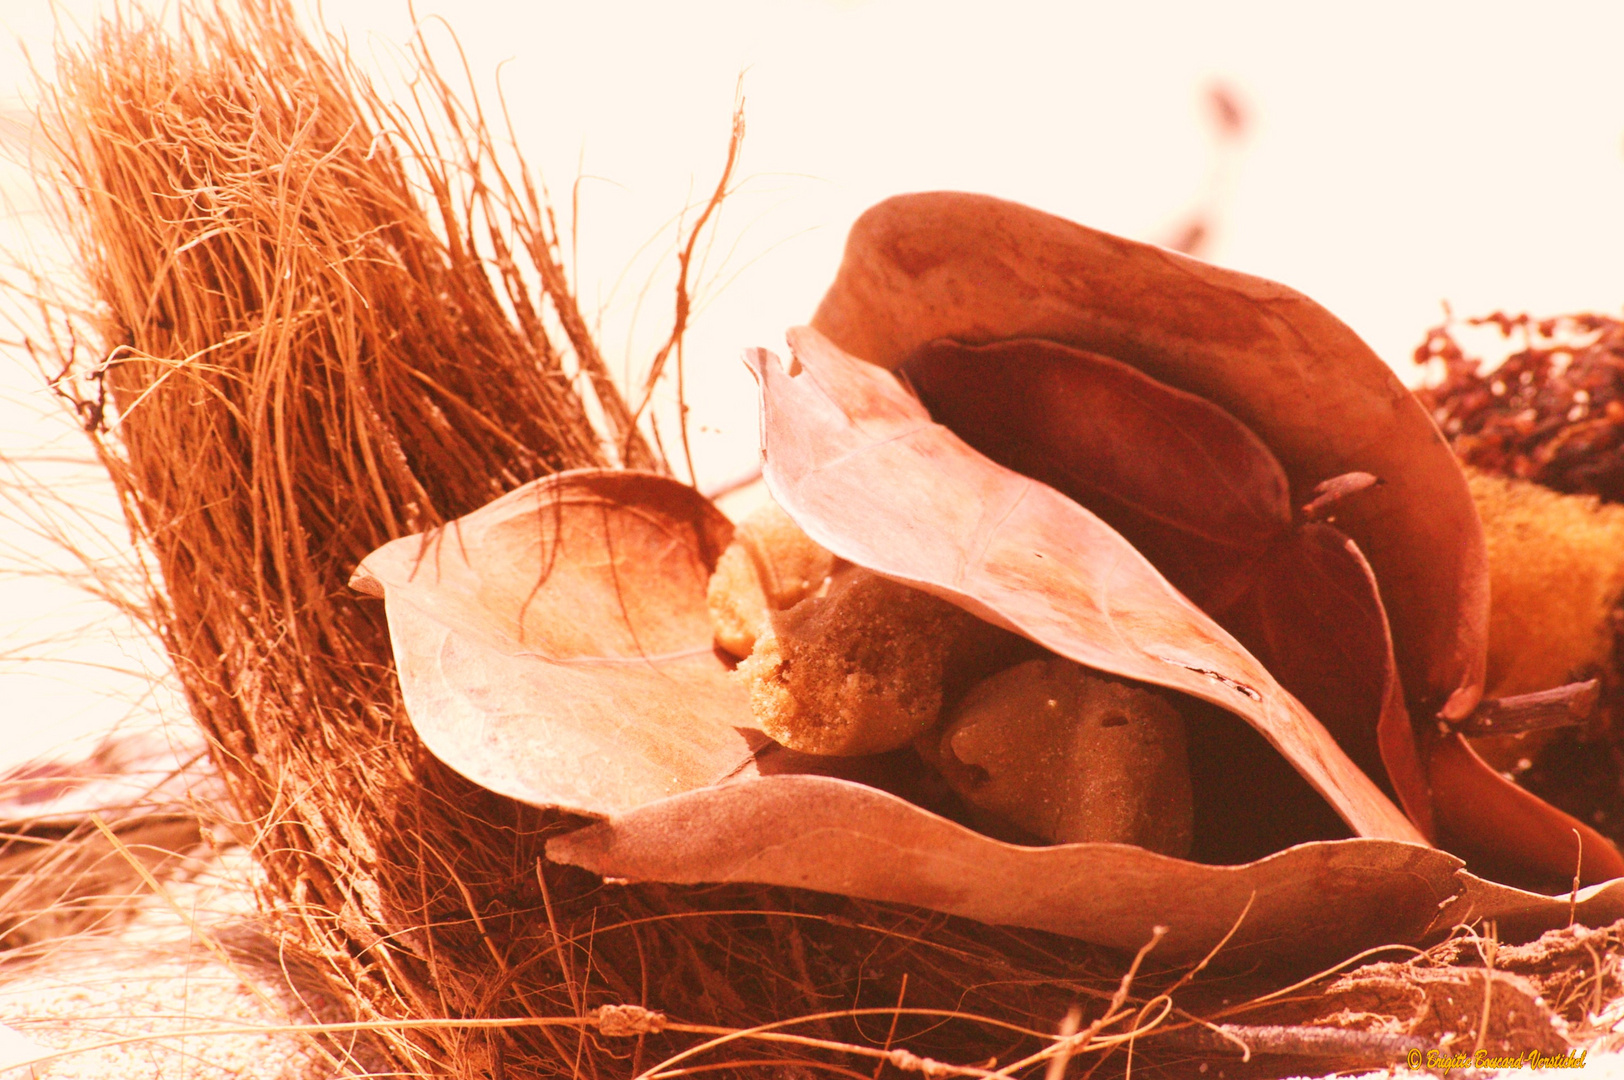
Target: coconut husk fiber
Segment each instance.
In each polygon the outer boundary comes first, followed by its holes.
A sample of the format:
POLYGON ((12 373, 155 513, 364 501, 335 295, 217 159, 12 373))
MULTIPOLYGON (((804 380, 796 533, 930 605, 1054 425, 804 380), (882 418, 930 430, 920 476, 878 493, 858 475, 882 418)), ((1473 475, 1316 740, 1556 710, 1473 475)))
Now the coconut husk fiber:
MULTIPOLYGON (((260 906, 284 956, 375 1045, 351 1058, 326 1041, 331 1074, 459 1077, 744 1075, 878 1077, 882 1068, 930 1076, 1063 1074, 1066 1066, 1182 1070, 1204 1055, 1226 1055, 1229 1076, 1325 1071, 1340 1063, 1395 1064, 1394 1030, 1294 1035, 1305 993, 1295 973, 1208 974, 1158 964, 1152 940, 1138 957, 920 911, 783 888, 619 885, 543 859, 544 839, 573 823, 476 788, 425 754, 402 710, 382 606, 344 587, 357 562, 386 541, 449 521, 536 477, 577 466, 666 467, 654 433, 611 382, 567 282, 551 210, 522 163, 499 164, 495 141, 471 95, 456 93, 417 44, 406 104, 391 104, 332 41, 306 32, 283 0, 246 0, 238 6, 183 3, 160 20, 126 8, 61 55, 45 108, 63 211, 94 305, 53 311, 51 333, 35 343, 116 484, 134 540, 151 565, 152 616, 234 807, 236 832, 264 872, 260 906), (1248 1039, 1284 1057, 1239 1062, 1248 1039)), ((1621 936, 1600 931, 1569 951, 1611 959, 1621 936)), ((680 341, 688 299, 679 285, 672 344, 680 341)), ((1470 1034, 1481 1046, 1502 1043, 1484 1020, 1470 1034)), ((1411 962, 1454 970, 1455 959, 1411 962)), ((651 358, 652 379, 672 350, 651 358)))

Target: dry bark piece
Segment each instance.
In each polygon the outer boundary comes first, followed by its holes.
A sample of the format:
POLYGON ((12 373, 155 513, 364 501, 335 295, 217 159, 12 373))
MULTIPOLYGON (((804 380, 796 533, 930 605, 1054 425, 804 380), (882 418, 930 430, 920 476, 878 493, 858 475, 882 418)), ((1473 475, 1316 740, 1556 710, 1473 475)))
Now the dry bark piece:
POLYGON ((1592 678, 1533 693, 1499 698, 1486 698, 1458 728, 1461 733, 1475 739, 1498 736, 1529 734, 1580 725, 1591 716, 1600 698, 1601 684, 1599 679, 1592 678))
POLYGON ((1100 675, 1069 661, 1056 657, 1017 665, 977 683, 953 711, 940 735, 931 737, 936 752, 928 757, 967 801, 1049 842, 1123 842, 1180 858, 1189 852, 1192 833, 1192 797, 1183 717, 1166 697, 1141 686, 1100 675))
POLYGON ((827 580, 835 565, 832 555, 811 541, 775 503, 767 502, 739 523, 731 542, 718 561, 707 589, 707 604, 714 625, 717 645, 737 658, 748 657, 760 635, 768 629, 768 612, 788 609, 810 595, 827 580))
POLYGON ((737 673, 749 686, 752 714, 763 732, 786 747, 809 754, 851 756, 880 753, 904 747, 938 722, 949 673, 975 663, 972 654, 986 655, 1005 635, 949 602, 853 566, 835 572, 826 591, 770 616, 771 630, 761 637, 737 673))
POLYGON ((810 327, 789 332, 794 359, 787 369, 762 349, 746 354, 763 390, 764 477, 775 498, 813 539, 845 560, 937 595, 1089 668, 1182 692, 1217 705, 1245 719, 1276 747, 1358 834, 1425 843, 1424 837, 1337 745, 1325 728, 1228 634, 1170 585, 1143 556, 1100 519, 1057 491, 994 463, 933 420, 891 373, 847 355, 810 327))

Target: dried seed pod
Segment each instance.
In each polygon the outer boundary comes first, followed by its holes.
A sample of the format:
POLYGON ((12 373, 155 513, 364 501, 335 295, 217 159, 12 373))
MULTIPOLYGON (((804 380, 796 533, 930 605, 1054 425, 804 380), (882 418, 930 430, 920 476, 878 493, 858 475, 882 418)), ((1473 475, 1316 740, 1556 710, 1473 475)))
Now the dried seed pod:
POLYGON ((733 541, 720 557, 708 588, 706 598, 719 647, 741 660, 750 654, 758 638, 768 627, 768 611, 788 609, 807 597, 825 582, 834 568, 834 556, 811 540, 776 503, 769 502, 746 517, 736 530, 733 541))
POLYGON ((856 567, 844 567, 832 574, 827 592, 806 599, 788 610, 769 613, 770 631, 762 635, 737 672, 749 685, 752 713, 763 731, 783 745, 806 753, 848 756, 883 752, 905 746, 938 722, 950 672, 992 669, 992 658, 1020 640, 943 600, 856 567))
POLYGON ((979 682, 953 711, 947 726, 925 754, 969 803, 1040 838, 1054 842, 1125 842, 1173 856, 1186 855, 1192 840, 1193 812, 1184 720, 1165 696, 1138 684, 1112 678, 1060 657, 1025 662, 979 682))

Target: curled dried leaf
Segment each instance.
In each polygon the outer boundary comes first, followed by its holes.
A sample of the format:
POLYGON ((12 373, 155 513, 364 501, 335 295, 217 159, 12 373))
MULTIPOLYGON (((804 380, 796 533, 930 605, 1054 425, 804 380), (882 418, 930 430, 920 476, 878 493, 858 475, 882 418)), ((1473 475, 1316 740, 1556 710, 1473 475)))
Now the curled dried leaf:
MULTIPOLYGON (((1267 445, 1227 411, 1197 396, 1170 387, 1116 360, 1050 342, 1017 340, 982 346, 930 342, 898 369, 936 420, 998 463, 1048 484, 1092 511, 1133 545, 1178 589, 1242 642, 1323 723, 1358 766, 1394 796, 1425 835, 1434 833, 1430 800, 1395 667, 1388 624, 1374 578, 1356 544, 1327 524, 1295 520, 1286 475, 1267 445)), ((1372 486, 1369 474, 1348 474, 1326 482, 1344 496, 1372 486)), ((1313 807, 1282 805, 1278 789, 1270 794, 1275 816, 1313 817, 1313 807)))
POLYGON ((1292 491, 1305 493, 1329 478, 1362 470, 1385 483, 1350 500, 1337 516, 1339 527, 1355 540, 1374 570, 1392 627, 1399 670, 1417 716, 1465 717, 1482 693, 1488 600, 1483 536, 1457 464, 1429 417, 1389 369, 1353 331, 1312 300, 1285 286, 1101 232, 1010 202, 976 194, 937 192, 894 197, 870 209, 854 224, 840 270, 811 322, 839 347, 874 364, 896 368, 932 341, 944 339, 972 345, 1028 338, 1060 343, 1115 359, 1165 384, 1218 406, 1255 433, 1279 461, 1292 491))
POLYGON ((653 474, 587 470, 562 473, 526 485, 439 530, 393 541, 364 559, 351 584, 386 600, 404 703, 419 735, 433 754, 480 785, 526 802, 597 817, 722 780, 750 767, 754 757, 748 700, 714 650, 704 595, 715 561, 731 537, 732 524, 693 490, 653 474))
MULTIPOLYGON (((811 757, 773 743, 755 728, 745 689, 714 651, 706 585, 732 530, 708 503, 672 480, 632 473, 570 473, 524 488, 437 533, 395 542, 368 558, 358 581, 387 595, 406 708, 430 749, 478 782, 526 801, 603 819, 548 843, 549 855, 615 877, 682 882, 747 881, 828 890, 1136 947, 1163 924, 1170 956, 1200 955, 1237 927, 1229 958, 1338 956, 1369 945, 1422 940, 1466 919, 1497 918, 1508 935, 1566 923, 1571 902, 1485 882, 1433 848, 1359 765, 1385 772, 1410 813, 1416 775, 1404 776, 1405 701, 1418 718, 1467 715, 1482 687, 1482 540, 1455 463, 1402 387, 1341 323, 1294 292, 977 196, 930 195, 890 201, 863 218, 816 323, 852 353, 894 368, 944 337, 969 346, 1033 337, 1101 355, 1093 383, 1111 390, 1140 434, 1193 424, 1222 460, 1137 461, 1106 431, 1126 508, 1147 530, 1134 541, 1155 548, 1154 526, 1170 531, 1195 603, 1104 520, 1050 486, 997 464, 942 427, 886 372, 802 331, 788 372, 766 353, 751 358, 763 387, 766 478, 783 505, 818 545, 889 580, 922 590, 1090 669, 1186 694, 1196 846, 1213 823, 1200 811, 1254 782, 1250 770, 1217 789, 1202 760, 1280 766, 1365 839, 1304 843, 1234 866, 1199 865, 1126 844, 1083 842, 1035 848, 1001 842, 951 821, 969 816, 909 749, 858 757, 811 757), (1325 606, 1358 631, 1341 638, 1301 615, 1325 606), (1134 471, 1165 480, 1171 467, 1184 491, 1137 491, 1134 471), (1237 732, 1266 758, 1227 757, 1237 732), (1383 482, 1321 485, 1357 472, 1383 482)), ((1561 819, 1530 808, 1463 746, 1422 744, 1445 839, 1505 829, 1513 869, 1561 855, 1561 819)), ((1624 883, 1579 891, 1571 908, 1584 921, 1624 916, 1624 883)), ((1581 833, 1586 871, 1617 872, 1581 833)))
POLYGON ((808 327, 789 332, 794 361, 787 369, 773 355, 754 349, 746 356, 763 389, 764 477, 775 498, 813 539, 843 559, 945 599, 1087 667, 1189 694, 1241 716, 1281 752, 1357 834, 1425 843, 1423 836, 1344 753, 1321 724, 1225 631, 1168 583, 1142 555, 1100 519, 1059 492, 992 462, 935 421, 891 373, 852 357, 808 327))
MULTIPOLYGON (((1468 717, 1484 692, 1488 587, 1484 537, 1458 463, 1423 408, 1371 350, 1327 310, 1286 287, 1096 231, 1008 202, 977 195, 943 192, 896 197, 871 209, 854 225, 839 272, 812 323, 852 354, 925 382, 917 359, 945 339, 963 348, 1029 338, 1097 354, 1216 407, 1255 434, 1279 464, 1294 504, 1346 534, 1355 562, 1334 554, 1335 544, 1304 542, 1286 561, 1312 567, 1317 590, 1367 574, 1379 590, 1371 599, 1338 586, 1353 626, 1387 622, 1396 679, 1362 673, 1356 656, 1377 657, 1377 634, 1329 634, 1272 590, 1255 590, 1247 613, 1223 619, 1298 694, 1309 699, 1358 761, 1369 764, 1372 741, 1393 792, 1419 827, 1477 862, 1528 881, 1557 879, 1573 865, 1567 852, 1540 839, 1561 832, 1579 834, 1587 881, 1624 873, 1624 857, 1596 831, 1536 799, 1523 799, 1474 754, 1457 752, 1432 724, 1435 716, 1452 725, 1468 717), (1290 658, 1247 630, 1303 629, 1304 655, 1290 658), (1379 716, 1373 741, 1366 719, 1374 708, 1379 716), (1298 679, 1317 670, 1336 676, 1298 679)), ((1196 469, 1183 496, 1184 537, 1152 558, 1214 613, 1249 575, 1207 528, 1191 545, 1188 525, 1215 521, 1196 469), (1206 575, 1199 559, 1217 552, 1222 572, 1206 575)), ((1269 484, 1253 482, 1228 499, 1238 537, 1270 521, 1269 484)), ((1163 420, 1119 392, 1099 415, 1118 430, 1152 432, 1163 420)), ((1049 418, 1088 413, 1088 406, 1052 393, 1024 423, 1041 438, 1049 418)), ((1100 459, 1127 476, 1140 464, 1118 448, 1100 459)), ((1184 429, 1221 442, 1224 434, 1187 412, 1184 429)))
MULTIPOLYGON (((1239 964, 1258 958, 1323 959, 1394 941, 1417 941, 1468 918, 1498 917, 1506 933, 1530 933, 1568 921, 1568 902, 1491 885, 1463 873, 1449 855, 1408 844, 1358 840, 1308 844, 1241 866, 1200 866, 1122 844, 1010 845, 952 823, 920 781, 923 765, 909 752, 830 760, 775 749, 752 729, 743 691, 712 650, 704 582, 731 529, 692 489, 661 477, 621 472, 564 473, 518 490, 439 531, 392 542, 364 561, 356 585, 386 598, 406 711, 430 750, 478 783, 528 802, 604 820, 549 842, 549 856, 618 878, 680 882, 743 881, 797 886, 932 908, 989 922, 1039 928, 1136 949, 1156 924, 1173 927, 1165 946, 1169 956, 1201 956, 1241 922, 1226 956, 1239 964)), ((1611 886, 1578 894, 1578 918, 1597 923, 1624 917, 1624 889, 1611 886)))

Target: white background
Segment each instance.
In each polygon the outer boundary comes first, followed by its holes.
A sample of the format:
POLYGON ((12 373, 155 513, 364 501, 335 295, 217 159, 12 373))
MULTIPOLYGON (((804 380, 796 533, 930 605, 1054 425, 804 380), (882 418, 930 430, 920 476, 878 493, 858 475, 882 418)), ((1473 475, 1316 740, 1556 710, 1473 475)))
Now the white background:
MULTIPOLYGON (((739 193, 727 207, 689 349, 700 480, 716 481, 752 464, 754 389, 735 358, 742 345, 778 343, 784 326, 807 318, 834 269, 846 225, 864 207, 896 191, 960 187, 1009 197, 1111 231, 1156 241, 1171 236, 1207 191, 1216 159, 1204 88, 1222 80, 1249 109, 1250 132, 1229 167, 1212 260, 1286 282, 1327 304, 1409 379, 1408 354, 1448 300, 1457 312, 1618 310, 1624 299, 1624 4, 1196 3, 950 4, 901 0, 637 3, 424 2, 417 14, 450 22, 486 95, 498 64, 521 148, 561 195, 583 173, 577 280, 588 307, 600 307, 606 353, 636 372, 669 325, 669 291, 657 280, 638 309, 639 292, 670 259, 676 212, 711 189, 721 164, 735 86, 742 72, 748 127, 739 193)), ((5 571, 49 552, 13 521, 0 518, 0 765, 113 720, 147 680, 108 669, 162 670, 148 648, 93 622, 97 609, 57 582, 5 571)), ((0 350, 0 453, 30 459, 31 475, 96 506, 95 472, 47 459, 83 453, 73 431, 45 418, 49 403, 15 348, 0 350)), ((28 73, 13 38, 48 60, 54 12, 46 0, 0 0, 0 140, 27 145, 28 73)), ((382 71, 399 70, 399 46, 411 30, 404 2, 327 0, 325 21, 382 71)), ((50 252, 23 170, 0 173, 7 208, 0 239, 50 252)), ((72 35, 108 5, 70 0, 56 5, 72 35)), ((429 23, 430 40, 448 42, 445 26, 429 23)))

